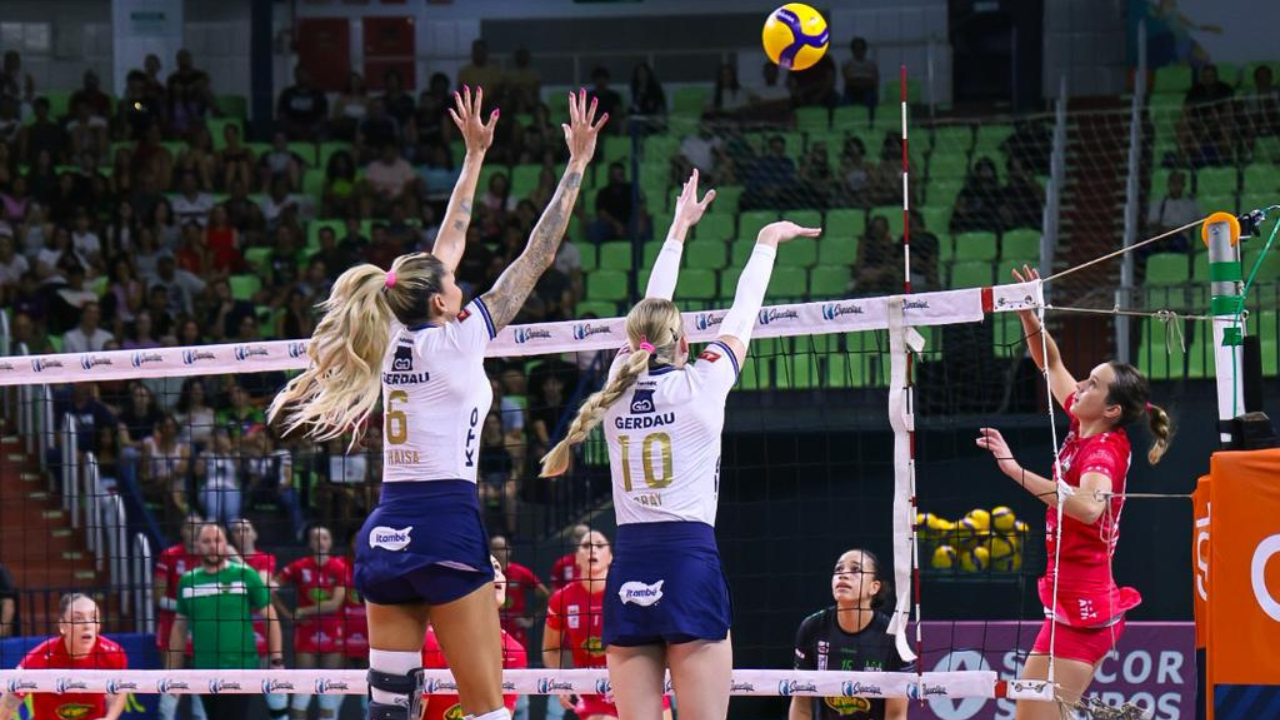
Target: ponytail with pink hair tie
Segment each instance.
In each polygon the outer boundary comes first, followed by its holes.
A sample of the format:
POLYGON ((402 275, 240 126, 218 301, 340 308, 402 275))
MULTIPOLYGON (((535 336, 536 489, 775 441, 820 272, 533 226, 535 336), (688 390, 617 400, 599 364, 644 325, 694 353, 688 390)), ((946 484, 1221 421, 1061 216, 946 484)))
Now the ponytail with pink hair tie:
POLYGON ((656 352, 655 348, 652 344, 648 342, 647 336, 641 336, 640 341, 638 345, 638 349, 645 350, 652 354, 656 352))
POLYGON ((1151 403, 1147 401, 1145 408, 1146 413, 1151 414, 1155 410, 1155 406, 1151 403))
POLYGON ((384 286, 388 289, 394 287, 397 281, 397 273, 393 270, 387 273, 386 276, 384 286))

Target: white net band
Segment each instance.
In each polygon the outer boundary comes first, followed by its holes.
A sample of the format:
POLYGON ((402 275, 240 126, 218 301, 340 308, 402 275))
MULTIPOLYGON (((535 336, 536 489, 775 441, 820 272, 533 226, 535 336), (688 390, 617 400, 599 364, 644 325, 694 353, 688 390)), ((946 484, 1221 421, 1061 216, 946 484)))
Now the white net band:
MULTIPOLYGON (((304 369, 308 363, 306 340, 295 340, 142 350, 0 358, 0 386, 42 384, 275 371, 304 369)), ((904 323, 909 326, 931 326, 978 322, 989 312, 1007 312, 1030 309, 1042 304, 1041 281, 920 294, 770 306, 761 309, 752 337, 787 337, 881 330, 888 328, 888 304, 893 301, 903 302, 904 323)), ((512 326, 503 329, 485 352, 490 357, 530 356, 617 349, 625 340, 624 317, 512 326)), ((705 342, 715 339, 726 309, 683 314, 691 342, 705 342)))
MULTIPOLYGON (((297 694, 362 695, 368 692, 364 670, 147 670, 125 671, 68 670, 0 670, 0 687, 9 693, 206 694, 297 694)), ((1051 687, 1040 681, 1001 681, 993 671, 898 673, 734 669, 731 682, 730 694, 746 696, 791 696, 935 699, 969 698, 1052 699, 1051 687)), ((611 692, 607 669, 552 670, 505 670, 503 677, 503 693, 529 695, 599 695, 611 692)), ((423 672, 429 694, 456 694, 458 688, 448 670, 428 670, 423 672)), ((672 693, 672 684, 668 676, 665 692, 672 693)))

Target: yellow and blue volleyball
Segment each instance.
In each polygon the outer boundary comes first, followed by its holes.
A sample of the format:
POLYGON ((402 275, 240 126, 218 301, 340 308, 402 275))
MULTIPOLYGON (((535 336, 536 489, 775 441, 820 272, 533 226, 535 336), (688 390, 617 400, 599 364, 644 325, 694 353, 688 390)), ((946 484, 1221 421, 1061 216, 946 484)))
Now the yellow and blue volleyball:
POLYGON ((990 554, 986 547, 977 547, 969 551, 965 552, 960 555, 961 568, 967 572, 984 572, 991 568, 990 559, 990 554))
POLYGON ((931 559, 931 567, 938 569, 950 569, 956 567, 958 560, 958 554, 955 548, 949 545, 942 545, 936 548, 931 559))
POLYGON ((818 11, 807 5, 799 3, 789 3, 778 8, 770 14, 763 28, 762 40, 765 51, 771 61, 788 70, 800 71, 811 67, 823 57, 829 45, 829 32, 826 21, 818 11))
POLYGON ((997 534, 992 536, 985 546, 989 553, 989 558, 992 569, 1002 572, 1009 572, 1015 569, 1014 565, 1019 556, 1019 551, 1013 540, 1006 536, 997 534))
POLYGON ((983 532, 991 530, 992 514, 986 510, 981 508, 977 508, 970 511, 965 518, 971 519, 976 529, 983 532))
POLYGON ((1017 519, 1012 509, 1006 506, 999 506, 992 509, 990 513, 990 519, 991 529, 1000 533, 1008 533, 1014 530, 1017 519))

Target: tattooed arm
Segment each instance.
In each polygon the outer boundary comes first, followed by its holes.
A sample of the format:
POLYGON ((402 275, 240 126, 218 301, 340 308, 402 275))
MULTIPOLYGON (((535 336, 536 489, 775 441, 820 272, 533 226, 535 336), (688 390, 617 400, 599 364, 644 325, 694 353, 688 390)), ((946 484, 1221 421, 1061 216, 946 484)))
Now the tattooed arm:
POLYGON ((477 88, 474 98, 468 86, 462 95, 454 92, 456 110, 452 108, 448 111, 465 140, 466 154, 460 174, 453 191, 432 252, 450 271, 455 270, 462 258, 465 248, 466 233, 471 219, 472 205, 480 172, 486 151, 492 142, 499 111, 493 110, 488 123, 481 123, 480 116, 483 99, 483 89, 477 88))
POLYGON ((607 113, 596 122, 597 101, 593 99, 588 109, 585 91, 576 96, 570 95, 570 123, 562 125, 570 151, 570 161, 553 197, 533 230, 526 248, 505 270, 492 287, 482 298, 489 311, 496 329, 500 330, 515 318, 540 277, 552 264, 568 224, 580 189, 583 173, 594 152, 598 132, 608 119, 607 113))

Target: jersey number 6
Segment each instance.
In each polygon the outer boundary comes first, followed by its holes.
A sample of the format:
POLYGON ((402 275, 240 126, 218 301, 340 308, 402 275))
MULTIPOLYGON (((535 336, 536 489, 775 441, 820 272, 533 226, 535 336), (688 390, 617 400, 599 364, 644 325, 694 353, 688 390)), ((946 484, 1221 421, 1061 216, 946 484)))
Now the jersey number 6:
POLYGON ((391 444, 402 444, 408 440, 407 416, 404 410, 393 409, 397 402, 403 403, 408 401, 408 392, 401 390, 396 390, 388 394, 386 406, 386 439, 391 444))
MULTIPOLYGON (((645 481, 649 489, 660 489, 669 486, 673 479, 672 440, 668 434, 659 432, 646 435, 641 444, 642 463, 645 481), (656 472, 652 457, 655 444, 659 449, 661 460, 661 476, 656 472)), ((618 438, 620 445, 625 491, 632 491, 630 455, 630 437, 623 435, 618 438)))

